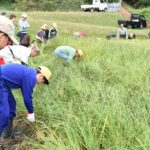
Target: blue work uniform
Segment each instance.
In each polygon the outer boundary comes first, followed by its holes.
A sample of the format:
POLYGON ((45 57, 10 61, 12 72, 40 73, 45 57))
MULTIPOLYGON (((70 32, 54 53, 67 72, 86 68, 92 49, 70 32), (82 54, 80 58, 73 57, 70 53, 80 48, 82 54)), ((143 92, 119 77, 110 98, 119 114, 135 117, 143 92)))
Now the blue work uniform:
POLYGON ((14 118, 16 114, 16 102, 14 97, 11 91, 13 89, 21 89, 22 94, 24 99, 24 103, 29 113, 33 113, 34 111, 32 97, 33 90, 36 83, 36 76, 37 70, 23 65, 17 64, 6 64, 0 66, 0 136, 5 128, 7 127, 9 120, 14 118))

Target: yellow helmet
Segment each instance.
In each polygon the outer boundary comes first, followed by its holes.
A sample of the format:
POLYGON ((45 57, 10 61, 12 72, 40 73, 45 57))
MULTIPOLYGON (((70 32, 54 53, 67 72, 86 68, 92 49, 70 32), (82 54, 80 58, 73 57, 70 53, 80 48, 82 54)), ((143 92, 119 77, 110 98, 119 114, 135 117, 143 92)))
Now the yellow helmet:
POLYGON ((38 66, 38 71, 44 76, 46 80, 45 84, 49 84, 49 80, 51 76, 51 72, 48 68, 44 66, 40 66, 39 68, 38 66))
POLYGON ((83 56, 83 51, 79 49, 78 51, 77 49, 77 52, 80 58, 83 56))

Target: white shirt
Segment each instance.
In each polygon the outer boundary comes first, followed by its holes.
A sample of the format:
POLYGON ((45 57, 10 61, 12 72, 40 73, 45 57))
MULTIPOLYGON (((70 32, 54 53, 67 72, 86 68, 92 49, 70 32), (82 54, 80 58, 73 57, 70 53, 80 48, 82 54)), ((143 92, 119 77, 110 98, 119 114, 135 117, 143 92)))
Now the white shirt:
POLYGON ((20 62, 21 64, 21 61, 27 64, 28 63, 28 59, 30 56, 31 52, 31 48, 28 48, 24 46, 18 45, 15 45, 11 46, 7 47, 9 46, 7 46, 1 50, 0 51, 0 56, 4 59, 5 63, 5 64, 14 63, 18 63, 20 62), (13 55, 12 55, 11 51, 10 51, 9 47, 10 47, 13 53, 13 55), (13 58, 13 56, 14 55, 15 58, 13 58))
POLYGON ((127 35, 128 33, 127 34, 127 29, 123 27, 124 28, 119 28, 118 32, 120 36, 121 35, 127 35))
POLYGON ((27 28, 30 26, 28 22, 25 20, 20 19, 18 25, 19 23, 19 29, 21 33, 27 33, 27 28))

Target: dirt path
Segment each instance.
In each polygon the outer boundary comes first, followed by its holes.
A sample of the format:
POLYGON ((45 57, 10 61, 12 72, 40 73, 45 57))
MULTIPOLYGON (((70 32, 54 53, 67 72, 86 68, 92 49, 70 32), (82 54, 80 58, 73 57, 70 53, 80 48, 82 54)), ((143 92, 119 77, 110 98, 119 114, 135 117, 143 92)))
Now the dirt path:
POLYGON ((125 18, 130 19, 131 18, 131 14, 126 8, 122 7, 120 8, 120 12, 125 18))

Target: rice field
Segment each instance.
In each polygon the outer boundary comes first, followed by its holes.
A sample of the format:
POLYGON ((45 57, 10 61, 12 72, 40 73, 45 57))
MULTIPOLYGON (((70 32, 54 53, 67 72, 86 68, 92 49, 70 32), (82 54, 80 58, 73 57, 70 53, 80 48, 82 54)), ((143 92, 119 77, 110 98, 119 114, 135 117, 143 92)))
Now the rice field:
MULTIPOLYGON (((28 140, 21 141, 18 146, 18 149, 23 149, 30 150, 34 149, 41 150, 150 150, 150 43, 147 37, 148 29, 138 30, 129 30, 129 32, 134 32, 138 37, 134 40, 118 40, 120 39, 108 40, 105 37, 111 32, 117 32, 118 29, 117 20, 123 18, 119 13, 95 13, 73 12, 28 12, 28 20, 31 26, 29 32, 34 41, 36 32, 45 22, 50 26, 53 22, 57 23, 59 32, 58 37, 49 41, 45 45, 41 45, 41 55, 35 58, 30 59, 30 66, 35 67, 42 65, 49 67, 52 73, 52 77, 49 86, 36 86, 33 94, 35 111, 36 123, 30 125, 23 116, 26 111, 20 91, 14 91, 17 103, 17 116, 15 122, 15 128, 22 131, 28 138, 28 140), (80 61, 64 62, 53 54, 56 47, 62 45, 68 45, 73 47, 82 49, 85 53, 84 58, 80 61), (73 33, 79 31, 83 31, 87 33, 86 37, 80 38, 74 37, 73 33)), ((16 11, 18 21, 21 13, 16 11)), ((18 29, 16 20, 16 31, 18 29)), ((11 148, 17 146, 12 144, 11 148)))

